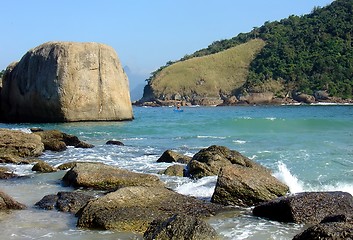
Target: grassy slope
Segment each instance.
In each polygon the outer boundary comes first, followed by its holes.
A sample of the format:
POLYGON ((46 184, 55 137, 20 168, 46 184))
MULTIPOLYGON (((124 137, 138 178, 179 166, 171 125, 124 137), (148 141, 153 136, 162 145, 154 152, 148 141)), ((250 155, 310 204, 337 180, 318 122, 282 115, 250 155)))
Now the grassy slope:
POLYGON ((168 96, 178 93, 184 96, 190 96, 195 92, 198 96, 207 97, 218 97, 220 92, 227 94, 231 93, 236 89, 240 87, 245 83, 248 73, 249 65, 259 51, 265 46, 265 41, 258 39, 253 39, 248 42, 218 53, 202 57, 193 58, 182 62, 178 62, 162 70, 151 83, 155 96, 159 98, 163 95, 168 96))

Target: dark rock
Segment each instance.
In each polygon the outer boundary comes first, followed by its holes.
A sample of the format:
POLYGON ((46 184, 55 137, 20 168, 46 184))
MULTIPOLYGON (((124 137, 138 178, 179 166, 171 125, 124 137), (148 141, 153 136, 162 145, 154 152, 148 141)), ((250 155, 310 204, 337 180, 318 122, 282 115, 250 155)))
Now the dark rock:
POLYGON ((123 145, 125 144, 120 141, 114 140, 110 140, 106 142, 106 145, 112 145, 125 146, 123 145))
POLYGON ((83 193, 77 192, 60 192, 56 195, 48 195, 44 197, 38 202, 34 205, 42 209, 49 210, 53 210, 54 208, 60 211, 65 212, 69 212, 75 214, 90 200, 94 198, 94 197, 83 193))
POLYGON ((181 239, 188 240, 201 240, 218 239, 216 231, 207 223, 201 219, 197 218, 193 216, 177 214, 168 219, 162 220, 156 220, 151 223, 148 228, 143 237, 146 240, 177 240, 181 239))
POLYGON ((283 222, 306 223, 315 224, 321 222, 326 217, 332 215, 338 215, 343 214, 347 216, 351 216, 353 212, 353 198, 349 193, 341 192, 305 192, 283 197, 265 203, 261 203, 253 209, 253 214, 256 216, 268 218, 268 219, 283 222))
POLYGON ((5 193, 1 191, 0 192, 0 211, 9 210, 19 210, 26 209, 26 207, 25 205, 18 202, 5 193))
POLYGON ((185 167, 182 165, 171 165, 173 166, 169 166, 165 171, 161 171, 160 174, 164 174, 170 176, 174 176, 183 177, 184 175, 185 167))
POLYGON ((57 169, 47 163, 43 161, 39 161, 32 167, 32 171, 40 172, 44 173, 48 173, 57 171, 57 169))
POLYGON ((41 200, 36 203, 35 202, 35 207, 36 206, 42 209, 49 210, 53 210, 56 206, 57 201, 59 197, 57 195, 51 194, 53 195, 48 195, 44 196, 41 200))
POLYGON ((144 233, 147 230, 149 223, 156 219, 164 219, 172 216, 176 214, 182 214, 191 215, 197 217, 209 217, 226 209, 222 206, 202 201, 192 197, 182 195, 163 187, 144 187, 138 186, 136 187, 127 187, 121 188, 114 192, 112 192, 95 200, 89 201, 77 214, 78 218, 77 227, 85 228, 104 229, 114 229, 120 231, 124 231, 144 233))
POLYGON ((271 175, 268 171, 262 171, 252 168, 233 165, 229 165, 222 168, 219 175, 214 193, 211 200, 212 202, 225 205, 234 205, 247 207, 251 206, 283 196, 289 192, 289 188, 271 175))
POLYGON ((102 190, 115 190, 122 187, 131 186, 164 186, 164 185, 157 176, 148 174, 137 173, 111 166, 106 165, 101 163, 76 163, 74 167, 67 172, 63 178, 64 183, 76 187, 81 187, 97 189, 102 190))
POLYGON ((58 198, 56 206, 59 211, 74 213, 75 214, 85 205, 92 199, 94 199, 94 197, 83 193, 77 192, 60 192, 57 194, 58 198))
POLYGON ((30 128, 30 130, 32 133, 37 132, 45 131, 41 128, 35 127, 31 127, 33 128, 30 128))
POLYGON ((173 163, 173 162, 185 164, 189 163, 191 159, 191 157, 177 153, 177 152, 170 150, 166 150, 162 155, 157 161, 158 162, 160 162, 173 163))
POLYGON ((209 176, 218 175, 221 168, 228 165, 235 165, 257 169, 270 172, 269 170, 262 166, 252 161, 248 158, 242 155, 238 152, 234 150, 231 150, 225 147, 213 145, 207 148, 208 149, 203 149, 196 153, 192 159, 187 166, 187 174, 191 177, 196 179, 201 178, 205 176, 209 176))
POLYGON ((312 226, 307 229, 303 232, 297 235, 292 239, 295 240, 330 240, 349 239, 353 239, 353 222, 349 221, 351 222, 335 222, 323 223, 312 226))
POLYGON ((302 93, 293 93, 292 95, 293 99, 299 102, 301 102, 305 103, 310 104, 315 102, 315 98, 314 96, 302 93))

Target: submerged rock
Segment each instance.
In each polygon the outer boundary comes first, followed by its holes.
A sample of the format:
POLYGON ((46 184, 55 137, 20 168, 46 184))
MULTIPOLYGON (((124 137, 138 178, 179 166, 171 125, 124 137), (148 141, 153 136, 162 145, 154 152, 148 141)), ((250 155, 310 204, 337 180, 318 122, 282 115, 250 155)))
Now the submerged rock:
POLYGON ((156 220, 151 223, 148 228, 143 237, 146 240, 177 240, 181 239, 186 240, 204 240, 219 239, 215 230, 207 223, 201 219, 193 216, 185 215, 181 214, 177 214, 165 220, 156 220))
POLYGON ((152 221, 156 219, 162 219, 170 217, 176 214, 185 214, 197 217, 209 217, 224 209, 219 205, 205 202, 192 197, 182 195, 163 187, 145 187, 140 186, 136 187, 125 187, 117 190, 90 202, 78 212, 78 218, 77 226, 83 228, 106 229, 114 229, 120 231, 126 231, 144 233, 152 221))
POLYGON ((185 164, 189 163, 192 158, 188 156, 181 154, 171 150, 166 150, 162 155, 157 161, 158 162, 175 163, 173 162, 178 163, 185 164))
POLYGON ((45 173, 54 172, 58 170, 54 167, 43 161, 39 161, 32 167, 32 171, 40 172, 45 173))
POLYGON ((305 192, 279 198, 265 203, 261 203, 253 209, 253 214, 256 216, 268 218, 268 219, 282 222, 309 223, 313 224, 321 222, 326 216, 342 214, 348 216, 352 216, 353 212, 353 197, 349 193, 343 192, 305 192))
POLYGON ((195 154, 191 161, 187 164, 187 174, 191 177, 196 179, 201 178, 205 176, 209 176, 218 175, 221 168, 230 165, 237 165, 243 167, 258 169, 258 170, 270 172, 269 170, 262 166, 252 161, 248 158, 242 155, 238 152, 234 150, 231 150, 223 146, 218 146, 214 145, 200 151, 195 154))
POLYGON ((63 180, 67 185, 71 185, 75 187, 81 187, 97 189, 102 190, 115 190, 122 187, 131 186, 165 186, 156 175, 137 173, 111 166, 100 163, 76 163, 74 167, 67 172, 63 178, 63 180))
POLYGON ((124 146, 124 143, 120 142, 122 141, 114 140, 110 140, 106 142, 106 145, 111 145, 124 146))
POLYGON ((26 207, 25 205, 18 202, 5 193, 1 191, 0 192, 0 209, 1 211, 8 210, 19 210, 26 209, 26 207))
POLYGON ((183 165, 173 165, 171 166, 170 166, 165 170, 158 173, 163 174, 170 176, 175 176, 182 177, 184 176, 185 168, 183 165))
POLYGON ((229 165, 221 169, 211 201, 215 203, 226 205, 235 205, 248 207, 283 196, 288 193, 289 187, 282 183, 271 175, 268 171, 260 171, 255 168, 245 167, 234 165, 229 165))
POLYGON ((11 64, 5 71, 1 93, 1 111, 0 118, 6 121, 15 122, 59 122, 82 121, 99 121, 132 120, 133 116, 127 77, 113 48, 103 44, 95 43, 61 42, 48 42, 28 51, 18 63, 11 64))
POLYGON ((76 214, 88 201, 94 198, 94 197, 83 193, 77 192, 59 192, 58 194, 54 195, 48 195, 44 197, 38 202, 34 205, 42 209, 49 210, 51 210, 55 208, 60 211, 64 212, 68 212, 76 214))
POLYGON ((41 155, 44 149, 44 146, 42 142, 40 137, 36 135, 27 133, 21 131, 4 129, 0 129, 0 156, 29 157, 36 157, 41 155))

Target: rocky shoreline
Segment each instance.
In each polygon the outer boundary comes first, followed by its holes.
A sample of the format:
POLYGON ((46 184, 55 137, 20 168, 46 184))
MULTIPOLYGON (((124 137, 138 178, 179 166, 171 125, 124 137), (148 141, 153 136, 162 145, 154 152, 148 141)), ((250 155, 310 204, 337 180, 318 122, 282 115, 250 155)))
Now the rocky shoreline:
POLYGON ((139 100, 132 103, 133 105, 138 106, 158 107, 165 106, 176 106, 178 103, 182 106, 236 106, 259 105, 288 105, 311 104, 320 104, 324 105, 335 104, 353 104, 353 99, 345 99, 336 97, 332 97, 325 91, 318 91, 312 95, 306 94, 299 92, 294 92, 287 95, 283 97, 279 97, 275 96, 272 92, 256 93, 249 93, 245 95, 231 96, 207 97, 195 97, 191 99, 189 97, 183 98, 171 98, 165 99, 151 98, 143 98, 139 100))
POLYGON ((148 174, 138 173, 96 162, 71 162, 55 167, 37 159, 44 151, 65 151, 67 145, 89 149, 95 146, 81 141, 75 136, 55 130, 32 129, 32 133, 4 129, 0 129, 0 160, 3 166, 4 179, 13 178, 15 182, 17 177, 6 169, 7 164, 33 164, 33 170, 42 173, 65 171, 65 176, 59 181, 66 186, 74 186, 73 190, 45 196, 33 206, 26 206, 13 200, 5 193, 0 193, 0 211, 18 210, 31 207, 72 213, 72 217, 77 219, 77 227, 84 229, 108 229, 143 234, 144 239, 221 239, 207 221, 209 217, 241 207, 251 207, 253 215, 274 221, 300 223, 308 224, 308 229, 294 237, 294 239, 318 239, 332 239, 353 238, 353 219, 352 221, 353 198, 349 193, 339 192, 306 192, 293 195, 289 193, 289 188, 272 176, 270 170, 256 163, 234 150, 214 145, 201 150, 192 157, 185 156, 170 150, 163 153, 157 162, 175 163, 176 170, 162 173, 197 179, 209 176, 219 176, 211 202, 179 194, 165 187, 158 174, 148 174))

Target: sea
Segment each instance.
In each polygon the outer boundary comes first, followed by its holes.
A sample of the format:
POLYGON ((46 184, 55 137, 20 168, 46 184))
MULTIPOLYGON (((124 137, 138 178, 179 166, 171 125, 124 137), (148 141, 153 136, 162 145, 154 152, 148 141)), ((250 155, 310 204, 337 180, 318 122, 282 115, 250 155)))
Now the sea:
MULTIPOLYGON (((123 122, 89 122, 42 124, 0 124, 0 128, 16 129, 28 132, 31 127, 37 127, 45 129, 57 129, 77 136, 82 140, 95 145, 93 149, 81 149, 70 147, 64 152, 45 151, 39 158, 55 166, 72 161, 90 161, 100 162, 137 172, 156 174, 171 188, 179 193, 210 201, 218 176, 206 177, 198 180, 157 174, 172 164, 155 162, 163 152, 170 149, 180 153, 192 156, 200 150, 213 145, 225 146, 238 151, 256 162, 272 170, 274 176, 289 186, 291 193, 319 191, 343 191, 353 194, 353 105, 322 105, 249 106, 217 107, 183 107, 183 112, 175 112, 173 107, 134 107, 134 120, 123 122), (118 140, 124 142, 124 146, 105 145, 108 140, 118 140)), ((60 182, 66 171, 51 173, 36 173, 31 171, 32 165, 6 165, 23 178, 0 181, 0 189, 29 207, 25 210, 0 214, 1 239, 142 239, 142 235, 124 232, 81 229, 76 228, 77 219, 74 215, 53 210, 49 211, 37 209, 34 204, 47 194, 55 194, 60 191, 73 191, 71 187, 64 187, 60 182)), ((222 239, 291 239, 308 226, 302 224, 282 223, 259 218, 252 215, 252 208, 239 208, 232 211, 212 217, 208 221, 222 239)))

